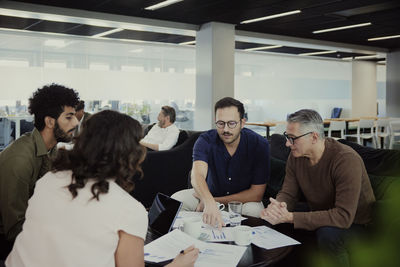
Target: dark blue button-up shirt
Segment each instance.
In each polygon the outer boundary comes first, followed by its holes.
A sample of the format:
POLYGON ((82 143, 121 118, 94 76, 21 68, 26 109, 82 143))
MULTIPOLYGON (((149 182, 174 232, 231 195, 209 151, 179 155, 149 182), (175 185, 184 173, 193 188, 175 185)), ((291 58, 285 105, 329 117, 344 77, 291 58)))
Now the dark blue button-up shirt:
POLYGON ((200 135, 194 146, 193 153, 193 161, 201 160, 208 164, 207 183, 212 196, 217 197, 234 194, 249 189, 251 185, 266 184, 269 174, 269 148, 268 141, 258 134, 244 127, 241 131, 240 141, 237 149, 233 156, 230 155, 221 139, 220 139, 216 130, 210 130, 200 135))

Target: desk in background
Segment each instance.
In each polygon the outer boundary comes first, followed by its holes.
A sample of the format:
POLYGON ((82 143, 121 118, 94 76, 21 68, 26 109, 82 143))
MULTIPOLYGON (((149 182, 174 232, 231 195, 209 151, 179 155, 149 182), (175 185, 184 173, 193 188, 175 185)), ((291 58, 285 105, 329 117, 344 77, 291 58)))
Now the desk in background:
POLYGON ((4 143, 4 147, 8 145, 10 140, 9 136, 6 136, 11 134, 10 130, 12 129, 9 127, 5 127, 6 125, 5 121, 14 121, 15 123, 15 140, 19 138, 21 134, 21 120, 31 121, 33 120, 33 116, 27 115, 23 115, 25 116, 0 116, 0 120, 1 119, 3 123, 2 124, 3 127, 0 131, 2 131, 4 135, 3 137, 4 143))
MULTIPOLYGON (((332 118, 324 119, 323 124, 324 122, 324 126, 328 127, 329 126, 331 121, 345 121, 346 123, 346 134, 348 131, 348 126, 350 122, 357 122, 361 119, 373 119, 377 121, 378 117, 356 117, 354 118, 332 118)), ((285 121, 267 121, 263 122, 246 122, 245 126, 246 125, 259 126, 266 127, 266 138, 269 139, 270 135, 270 127, 273 127, 280 123, 285 123, 285 121)))

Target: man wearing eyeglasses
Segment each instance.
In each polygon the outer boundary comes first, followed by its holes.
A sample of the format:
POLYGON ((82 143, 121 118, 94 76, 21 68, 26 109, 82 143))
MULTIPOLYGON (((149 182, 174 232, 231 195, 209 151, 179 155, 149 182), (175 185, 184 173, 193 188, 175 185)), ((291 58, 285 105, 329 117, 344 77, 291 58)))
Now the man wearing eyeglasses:
POLYGON ((269 176, 269 146, 266 139, 254 132, 244 127, 245 123, 243 103, 230 97, 226 97, 215 103, 216 128, 203 133, 195 143, 193 151, 193 165, 191 175, 191 182, 194 189, 184 190, 175 193, 172 197, 184 203, 183 210, 203 211, 203 222, 221 228, 224 224, 216 202, 227 204, 231 201, 238 201, 243 203, 242 214, 259 217, 261 211, 264 207, 261 201, 266 187, 266 183, 269 176))
POLYGON ((362 231, 371 220, 371 211, 372 205, 375 200, 371 185, 362 159, 352 148, 338 142, 331 138, 325 138, 322 118, 316 111, 304 109, 289 115, 287 119, 287 131, 283 134, 286 138, 286 146, 290 147, 291 153, 287 161, 285 179, 281 190, 275 199, 271 198, 268 207, 262 211, 261 217, 273 225, 283 223, 292 223, 295 229, 303 229, 315 232, 319 247, 332 256, 339 266, 349 266, 348 255, 346 248, 347 237, 355 232, 362 231), (302 192, 311 211, 299 212, 293 212, 294 208, 302 192))

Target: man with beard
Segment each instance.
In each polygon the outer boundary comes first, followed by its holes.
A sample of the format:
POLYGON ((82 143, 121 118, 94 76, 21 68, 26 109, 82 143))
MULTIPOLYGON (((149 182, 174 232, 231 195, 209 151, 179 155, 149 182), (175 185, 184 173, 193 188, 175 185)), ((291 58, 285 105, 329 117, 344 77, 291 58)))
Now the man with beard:
POLYGON ((140 141, 140 144, 152 150, 157 151, 167 150, 172 148, 177 142, 179 135, 179 130, 175 124, 174 124, 176 116, 174 108, 167 106, 163 106, 157 118, 159 122, 153 126, 146 136, 140 141))
POLYGON ((242 214, 259 217, 261 211, 264 207, 261 201, 263 197, 269 175, 269 146, 266 139, 254 132, 244 127, 245 123, 244 114, 244 108, 241 102, 230 97, 225 97, 215 104, 216 129, 210 130, 200 135, 194 146, 193 153, 193 165, 191 173, 191 182, 194 189, 183 190, 176 193, 171 197, 183 202, 183 210, 203 211, 203 222, 219 228, 224 224, 216 202, 227 204, 231 201, 238 201, 243 203, 242 214))
POLYGON ((0 245, 1 259, 5 258, 10 250, 17 235, 21 232, 29 199, 33 193, 36 181, 50 170, 50 157, 55 151, 55 147, 58 142, 67 142, 71 141, 75 129, 78 124, 78 120, 75 116, 75 107, 78 103, 79 99, 78 94, 72 89, 56 84, 51 84, 38 89, 29 100, 29 112, 34 115, 34 130, 20 137, 0 153, 0 245))
POLYGON ((325 138, 323 122, 321 117, 315 110, 303 109, 288 115, 286 132, 283 134, 286 138, 286 146, 291 148, 291 152, 286 165, 286 174, 282 188, 275 199, 271 198, 271 202, 266 209, 262 211, 261 217, 273 225, 284 223, 293 224, 294 229, 304 229, 315 235, 318 247, 336 262, 331 266, 350 266, 348 250, 351 238, 366 231, 366 225, 370 223, 372 218, 372 208, 375 201, 374 193, 362 159, 352 148, 331 138, 325 138), (294 208, 302 195, 307 203, 307 208, 303 211, 294 208))

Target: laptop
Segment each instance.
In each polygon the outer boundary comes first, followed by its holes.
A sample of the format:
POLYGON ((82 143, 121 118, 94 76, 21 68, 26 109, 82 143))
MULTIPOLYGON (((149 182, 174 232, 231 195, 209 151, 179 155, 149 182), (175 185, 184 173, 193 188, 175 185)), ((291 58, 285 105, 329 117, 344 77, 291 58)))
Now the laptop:
POLYGON ((182 202, 173 199, 166 195, 158 192, 152 204, 148 213, 149 225, 150 229, 160 235, 166 234, 171 231, 175 221, 177 217, 182 206, 182 202))

